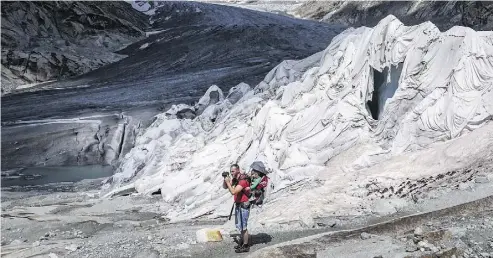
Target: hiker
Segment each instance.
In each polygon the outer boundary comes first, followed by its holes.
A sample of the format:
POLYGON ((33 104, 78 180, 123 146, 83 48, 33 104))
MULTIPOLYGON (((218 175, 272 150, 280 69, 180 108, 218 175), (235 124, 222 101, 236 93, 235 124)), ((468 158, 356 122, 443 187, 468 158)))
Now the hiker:
POLYGON ((251 196, 249 200, 252 204, 258 205, 262 205, 264 199, 265 193, 266 188, 268 184, 268 178, 267 176, 268 172, 265 167, 263 163, 258 161, 252 163, 251 168, 251 183, 250 187, 247 187, 246 190, 251 192, 251 196))
POLYGON ((235 252, 238 253, 249 252, 250 247, 249 242, 249 236, 247 228, 250 211, 250 204, 249 200, 250 192, 246 189, 250 187, 250 184, 245 174, 242 174, 237 164, 233 164, 230 169, 230 171, 232 178, 228 176, 224 177, 224 181, 223 186, 226 185, 226 187, 234 197, 235 217, 235 224, 240 233, 240 240, 237 246, 235 246, 235 252))

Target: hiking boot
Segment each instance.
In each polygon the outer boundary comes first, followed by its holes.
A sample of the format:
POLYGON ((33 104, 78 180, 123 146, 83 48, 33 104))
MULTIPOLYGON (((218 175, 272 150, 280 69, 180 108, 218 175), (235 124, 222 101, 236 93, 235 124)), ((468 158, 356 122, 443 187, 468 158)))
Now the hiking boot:
POLYGON ((249 252, 250 248, 248 245, 242 245, 241 247, 235 250, 236 253, 240 253, 249 252))
POLYGON ((237 241, 234 241, 238 244, 235 246, 234 247, 235 250, 241 248, 241 247, 243 244, 243 243, 242 239, 237 239, 237 241))

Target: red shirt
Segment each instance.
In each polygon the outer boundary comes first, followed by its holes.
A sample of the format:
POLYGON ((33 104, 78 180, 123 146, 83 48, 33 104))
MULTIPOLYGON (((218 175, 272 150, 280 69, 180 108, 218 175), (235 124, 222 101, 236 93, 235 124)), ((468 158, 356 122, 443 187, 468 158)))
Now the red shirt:
POLYGON ((238 183, 238 185, 242 186, 243 188, 243 190, 234 196, 234 199, 235 203, 246 202, 249 200, 250 191, 245 190, 246 188, 250 186, 249 182, 244 179, 240 179, 238 183))

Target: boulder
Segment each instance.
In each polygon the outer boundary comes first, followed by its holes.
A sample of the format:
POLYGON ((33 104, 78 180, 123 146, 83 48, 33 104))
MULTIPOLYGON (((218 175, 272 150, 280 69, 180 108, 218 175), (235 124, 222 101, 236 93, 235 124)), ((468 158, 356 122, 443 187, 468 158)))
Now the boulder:
POLYGON ((77 249, 81 249, 79 248, 81 247, 75 244, 71 244, 71 245, 65 247, 65 249, 73 252, 77 250, 77 249))
POLYGON ((371 235, 365 232, 362 232, 360 236, 362 240, 365 240, 371 238, 371 235))
POLYGON ((475 179, 475 183, 489 183, 490 181, 487 175, 483 174, 478 174, 476 178, 475 179))

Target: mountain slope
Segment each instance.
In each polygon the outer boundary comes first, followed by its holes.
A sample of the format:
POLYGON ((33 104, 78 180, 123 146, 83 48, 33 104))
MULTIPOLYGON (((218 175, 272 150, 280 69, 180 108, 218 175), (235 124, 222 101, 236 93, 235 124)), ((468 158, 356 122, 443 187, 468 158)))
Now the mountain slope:
POLYGON ((82 74, 125 57, 113 52, 131 43, 143 38, 145 29, 148 25, 146 15, 132 9, 129 4, 121 2, 38 2, 6 2, 2 4, 2 94, 10 91, 20 85, 64 78, 82 74))
POLYGON ((382 19, 388 15, 394 15, 406 25, 414 25, 431 20, 442 32, 455 26, 462 26, 469 27, 476 30, 493 30, 493 3, 486 1, 376 1, 306 1, 304 4, 296 8, 292 13, 298 17, 308 18, 333 23, 345 24, 349 26, 374 26, 382 19))

